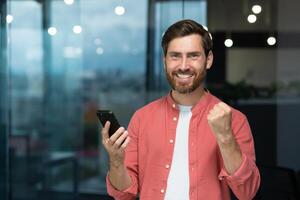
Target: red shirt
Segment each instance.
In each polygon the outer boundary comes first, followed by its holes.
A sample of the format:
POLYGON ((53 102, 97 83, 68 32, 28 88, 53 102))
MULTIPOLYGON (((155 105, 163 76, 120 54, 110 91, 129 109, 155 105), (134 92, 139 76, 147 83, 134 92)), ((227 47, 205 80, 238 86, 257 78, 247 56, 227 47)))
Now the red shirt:
MULTIPOLYGON (((192 115, 189 127, 189 165, 190 187, 189 192, 190 200, 230 200, 229 186, 240 200, 252 199, 255 195, 258 189, 260 182, 260 177, 259 172, 255 163, 255 155, 253 138, 251 132, 247 119, 242 113, 232 108, 232 130, 242 152, 243 160, 241 165, 237 171, 232 175, 228 175, 223 165, 221 154, 214 135, 211 130, 208 124, 207 117, 208 113, 220 100, 207 92, 196 105, 192 109, 192 115)), ((170 94, 153 102, 140 109, 133 115, 128 128, 129 135, 131 140, 125 151, 125 164, 132 179, 132 183, 130 187, 123 191, 119 191, 114 188, 107 177, 107 192, 117 200, 134 200, 139 192, 140 200, 163 200, 166 190, 168 177, 172 161, 174 147, 176 130, 179 114, 179 109, 170 94)))

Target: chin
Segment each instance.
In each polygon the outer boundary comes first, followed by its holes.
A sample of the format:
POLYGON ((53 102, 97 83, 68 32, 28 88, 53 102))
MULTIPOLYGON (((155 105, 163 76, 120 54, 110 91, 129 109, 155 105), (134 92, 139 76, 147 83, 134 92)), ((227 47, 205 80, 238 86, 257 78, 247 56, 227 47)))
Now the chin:
POLYGON ((175 87, 174 90, 179 93, 182 94, 188 94, 193 92, 194 90, 195 92, 195 88, 191 87, 175 87))

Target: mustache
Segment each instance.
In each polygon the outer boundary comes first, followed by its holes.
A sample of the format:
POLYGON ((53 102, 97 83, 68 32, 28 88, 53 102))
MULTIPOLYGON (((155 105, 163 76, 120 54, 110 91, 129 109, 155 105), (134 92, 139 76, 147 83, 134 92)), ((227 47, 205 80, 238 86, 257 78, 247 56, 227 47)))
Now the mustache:
POLYGON ((186 75, 193 75, 194 73, 195 72, 189 69, 185 70, 178 69, 180 70, 173 71, 172 74, 173 75, 181 74, 186 75))

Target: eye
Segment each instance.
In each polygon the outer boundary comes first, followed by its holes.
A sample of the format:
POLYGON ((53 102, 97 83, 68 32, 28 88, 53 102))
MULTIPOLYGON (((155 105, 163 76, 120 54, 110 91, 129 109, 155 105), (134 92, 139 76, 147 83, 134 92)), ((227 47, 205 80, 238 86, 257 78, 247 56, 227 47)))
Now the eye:
POLYGON ((193 60, 195 60, 199 58, 199 54, 191 54, 189 57, 193 60))
POLYGON ((180 58, 180 55, 178 54, 172 54, 170 55, 171 59, 176 60, 180 58))

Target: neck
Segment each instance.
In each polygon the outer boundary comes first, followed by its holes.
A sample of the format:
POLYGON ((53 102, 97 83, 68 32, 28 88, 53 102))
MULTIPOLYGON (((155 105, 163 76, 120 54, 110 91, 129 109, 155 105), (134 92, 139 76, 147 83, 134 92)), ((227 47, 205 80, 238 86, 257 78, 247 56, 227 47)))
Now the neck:
POLYGON ((182 94, 174 90, 172 90, 171 95, 175 102, 182 105, 191 106, 195 105, 205 94, 205 91, 203 87, 198 87, 196 90, 190 93, 184 94, 182 94))

